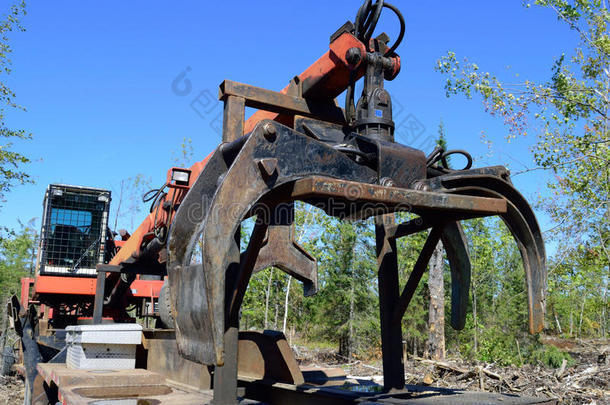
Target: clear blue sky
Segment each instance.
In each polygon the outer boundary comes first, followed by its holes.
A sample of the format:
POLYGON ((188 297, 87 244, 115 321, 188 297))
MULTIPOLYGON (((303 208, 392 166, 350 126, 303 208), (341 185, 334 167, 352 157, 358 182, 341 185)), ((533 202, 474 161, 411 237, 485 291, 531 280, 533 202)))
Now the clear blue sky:
MULTIPOLYGON (((152 177, 154 185, 163 183, 167 169, 172 166, 172 151, 178 151, 183 137, 192 138, 196 157, 203 158, 221 141, 215 128, 220 107, 206 97, 216 97, 218 84, 225 78, 275 90, 283 88, 291 77, 301 72, 328 49, 329 36, 347 20, 352 20, 362 1, 312 1, 304 2, 270 1, 258 2, 233 0, 216 2, 107 1, 102 3, 70 1, 31 1, 27 6, 28 15, 22 20, 28 32, 12 34, 13 73, 4 79, 28 111, 8 113, 8 126, 33 132, 34 140, 15 147, 35 161, 27 169, 37 184, 16 187, 0 210, 0 225, 15 227, 18 219, 40 218, 43 194, 48 183, 66 183, 112 189, 116 198, 121 180, 142 173, 152 177), (188 67, 193 90, 184 97, 172 92, 172 81, 188 67), (197 113, 190 104, 200 95, 197 113)), ((402 72, 394 82, 387 84, 396 105, 403 107, 396 124, 411 115, 424 127, 423 136, 436 136, 439 120, 443 118, 450 147, 468 149, 477 157, 488 152, 479 140, 482 130, 496 143, 493 157, 478 160, 477 164, 508 164, 514 172, 533 165, 529 148, 535 138, 519 139, 508 145, 504 139, 507 132, 501 121, 484 113, 479 99, 445 98, 443 77, 434 71, 436 60, 450 50, 475 62, 483 69, 501 73, 505 79, 548 79, 553 60, 572 45, 573 37, 549 10, 523 7, 521 1, 394 1, 406 17, 407 35, 399 50, 403 64, 402 72)), ((544 184, 544 175, 537 171, 514 180, 526 196, 532 198, 544 184)), ((397 24, 388 11, 378 27, 395 36, 397 24)), ((0 12, 6 11, 8 1, 3 0, 0 12)), ((551 226, 546 219, 542 220, 543 229, 551 226)))

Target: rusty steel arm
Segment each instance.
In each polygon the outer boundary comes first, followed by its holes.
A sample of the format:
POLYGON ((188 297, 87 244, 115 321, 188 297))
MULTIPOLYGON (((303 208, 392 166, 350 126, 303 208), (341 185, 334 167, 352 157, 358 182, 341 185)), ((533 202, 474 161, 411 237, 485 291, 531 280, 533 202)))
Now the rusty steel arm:
MULTIPOLYGON (((332 102, 335 97, 344 91, 350 83, 347 79, 350 71, 356 71, 356 78, 361 78, 365 71, 360 68, 361 60, 351 65, 346 58, 347 51, 352 48, 357 48, 361 50, 362 54, 366 54, 365 46, 350 33, 345 32, 334 40, 330 45, 330 49, 305 71, 296 77, 280 94, 251 86, 245 86, 235 82, 227 81, 223 82, 220 87, 220 99, 225 100, 230 96, 235 96, 239 98, 249 98, 248 106, 265 109, 256 112, 243 124, 243 134, 251 132, 255 125, 263 119, 272 119, 280 121, 290 120, 295 114, 306 115, 314 115, 320 111, 315 108, 316 104, 306 102, 308 98, 315 99, 318 104, 321 98, 332 102), (269 95, 274 93, 276 99, 274 103, 269 101, 269 95), (294 89, 295 97, 288 95, 294 89)), ((170 224, 173 218, 165 215, 160 203, 156 210, 149 214, 109 264, 118 265, 131 257, 137 257, 139 250, 147 235, 159 224, 170 224)), ((190 187, 198 177, 211 155, 190 167, 191 175, 190 187)), ((171 201, 173 197, 177 206, 186 195, 171 189, 164 201, 171 201)), ((334 105, 335 120, 339 120, 340 108, 334 105)), ((399 70, 400 62, 397 56, 397 70, 399 70)))
MULTIPOLYGON (((235 376, 239 306, 251 272, 269 265, 275 265, 313 285, 316 280, 311 260, 294 243, 288 227, 291 221, 275 221, 269 217, 267 240, 262 237, 262 227, 257 225, 248 250, 240 256, 236 236, 243 220, 253 216, 263 221, 281 205, 289 205, 298 200, 319 207, 333 217, 355 219, 376 217, 381 330, 385 389, 401 389, 404 385, 404 369, 400 355, 402 317, 428 264, 432 252, 440 239, 445 243, 452 276, 452 326, 460 330, 464 325, 470 282, 471 267, 464 235, 458 220, 498 215, 506 221, 521 251, 526 275, 530 316, 530 332, 542 329, 544 310, 545 267, 543 240, 531 208, 509 182, 507 170, 498 167, 456 170, 434 167, 434 159, 427 159, 422 152, 394 142, 390 99, 380 80, 383 70, 397 61, 368 53, 366 62, 367 82, 356 110, 356 120, 347 122, 333 100, 321 98, 313 100, 305 98, 304 78, 297 78, 281 94, 226 80, 221 86, 220 97, 225 102, 223 135, 224 144, 215 151, 176 213, 168 244, 168 273, 178 350, 188 359, 215 367, 215 396, 233 401, 237 383, 229 383, 235 376), (403 291, 399 294, 396 238, 428 229, 432 231, 403 291), (393 213, 401 211, 419 215, 420 219, 396 225, 393 213), (200 246, 202 263, 193 265, 190 260, 196 246, 200 246), (244 110, 247 106, 263 109, 245 121, 244 110), (289 258, 294 253, 300 256, 299 261, 289 258), (227 145, 236 145, 229 154, 227 145)), ((335 63, 332 68, 324 62, 329 71, 342 75, 345 83, 345 67, 335 63)), ((320 81, 319 89, 330 83, 320 81)))
MULTIPOLYGON (((285 123, 293 122, 295 114, 310 116, 324 114, 336 122, 345 121, 341 110, 334 102, 334 98, 348 88, 350 73, 355 80, 363 76, 362 60, 348 59, 348 50, 357 49, 362 55, 366 54, 366 46, 349 32, 344 32, 334 36, 328 51, 302 73, 294 78, 289 85, 276 95, 274 104, 267 102, 270 92, 250 86, 244 86, 234 82, 226 81, 221 84, 219 98, 225 102, 225 114, 233 115, 231 110, 243 108, 239 102, 248 98, 250 107, 263 109, 256 112, 238 128, 239 132, 247 135, 262 119, 271 119, 285 123), (324 106, 320 107, 320 100, 327 100, 324 106), (276 108, 287 104, 289 108, 276 108), (230 96, 232 102, 226 102, 230 96), (317 100, 309 103, 308 99, 317 100)), ((159 227, 164 226, 169 227, 173 221, 175 210, 168 212, 162 208, 165 201, 171 201, 176 207, 180 205, 189 190, 171 188, 168 193, 137 228, 109 264, 120 265, 128 260, 138 260, 142 249, 151 239, 150 235, 159 227)), ((188 168, 191 173, 188 188, 190 188, 197 179, 210 158, 212 154, 188 168)), ((109 302, 118 300, 120 282, 115 274, 109 274, 110 282, 106 285, 115 285, 110 292, 109 302)), ((395 55, 394 70, 396 76, 400 69, 400 58, 395 55)))

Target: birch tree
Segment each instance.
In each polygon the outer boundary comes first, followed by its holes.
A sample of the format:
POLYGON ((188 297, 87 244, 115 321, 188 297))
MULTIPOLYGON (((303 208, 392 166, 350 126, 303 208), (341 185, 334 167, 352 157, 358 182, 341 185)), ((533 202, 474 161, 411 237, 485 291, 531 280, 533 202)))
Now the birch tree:
POLYGON ((11 58, 12 48, 10 44, 10 34, 16 31, 26 31, 21 22, 26 13, 25 8, 25 1, 10 7, 0 22, 0 137, 3 141, 0 145, 0 201, 4 201, 7 193, 12 189, 15 184, 32 183, 31 177, 24 171, 24 166, 31 162, 28 157, 14 150, 13 145, 14 141, 31 139, 32 135, 26 131, 21 129, 9 128, 6 122, 6 111, 11 110, 26 110, 16 102, 16 95, 6 84, 6 78, 11 72, 11 58))
MULTIPOLYGON (((595 271, 587 271, 596 290, 602 292, 601 315, 602 330, 608 329, 608 284, 610 276, 610 137, 608 125, 610 101, 610 36, 608 30, 610 15, 605 0, 538 0, 532 3, 524 2, 525 7, 541 7, 547 9, 550 18, 554 17, 571 30, 578 43, 575 49, 567 49, 553 61, 548 61, 551 72, 546 82, 526 80, 518 83, 508 82, 501 74, 483 71, 477 64, 450 52, 439 60, 436 69, 446 76, 446 96, 462 94, 470 98, 479 97, 486 111, 502 119, 507 126, 509 139, 533 133, 537 141, 532 153, 536 165, 521 172, 545 170, 552 173, 547 183, 548 191, 541 199, 540 204, 557 224, 544 236, 557 240, 558 253, 551 261, 551 271, 561 269, 562 261, 577 263, 577 257, 584 249, 592 251, 597 259, 595 271)), ((587 308, 575 295, 581 313, 587 308)), ((550 289, 550 295, 563 293, 550 289)))

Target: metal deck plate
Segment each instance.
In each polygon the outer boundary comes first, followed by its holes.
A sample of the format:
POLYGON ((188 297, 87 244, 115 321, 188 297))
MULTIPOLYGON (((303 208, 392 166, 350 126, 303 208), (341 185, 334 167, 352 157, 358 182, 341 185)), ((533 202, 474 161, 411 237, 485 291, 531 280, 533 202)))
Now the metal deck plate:
MULTIPOLYGON (((177 405, 210 404, 214 393, 210 390, 191 390, 181 385, 176 385, 169 382, 161 375, 144 369, 120 370, 115 371, 107 370, 78 370, 68 369, 65 364, 42 364, 38 364, 39 378, 43 379, 51 387, 58 387, 58 399, 63 405, 128 404, 126 403, 157 405, 177 405)), ((257 405, 262 403, 252 400, 241 400, 239 405, 257 405)), ((34 392, 33 403, 37 403, 36 399, 38 395, 43 394, 34 392)), ((36 385, 42 387, 42 383, 36 385)))
POLYGON ((449 389, 407 385, 404 390, 397 391, 390 393, 378 393, 366 392, 366 386, 362 385, 362 390, 350 389, 346 386, 342 387, 332 386, 318 387, 306 384, 298 386, 278 383, 273 384, 262 381, 256 381, 240 378, 241 382, 246 385, 246 395, 262 401, 267 401, 273 404, 297 404, 333 405, 366 404, 433 405, 557 405, 557 399, 522 397, 510 394, 465 391, 449 389))

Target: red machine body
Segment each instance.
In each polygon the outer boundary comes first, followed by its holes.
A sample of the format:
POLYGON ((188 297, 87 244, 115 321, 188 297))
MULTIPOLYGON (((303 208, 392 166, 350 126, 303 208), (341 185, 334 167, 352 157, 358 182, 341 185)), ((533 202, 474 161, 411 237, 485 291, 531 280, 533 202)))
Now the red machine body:
MULTIPOLYGON (((110 191, 77 186, 59 185, 50 185, 47 190, 43 205, 43 221, 35 275, 21 279, 21 289, 20 300, 22 308, 34 308, 42 325, 49 328, 62 328, 74 323, 89 323, 92 317, 93 304, 96 291, 96 265, 109 261, 127 242, 123 240, 113 240, 112 233, 107 227, 110 201, 110 191)), ((131 318, 124 309, 134 305, 138 307, 137 314, 150 317, 155 315, 155 307, 163 281, 162 276, 155 279, 138 275, 123 298, 124 306, 122 311, 111 311, 110 315, 116 322, 124 318, 131 318)))

